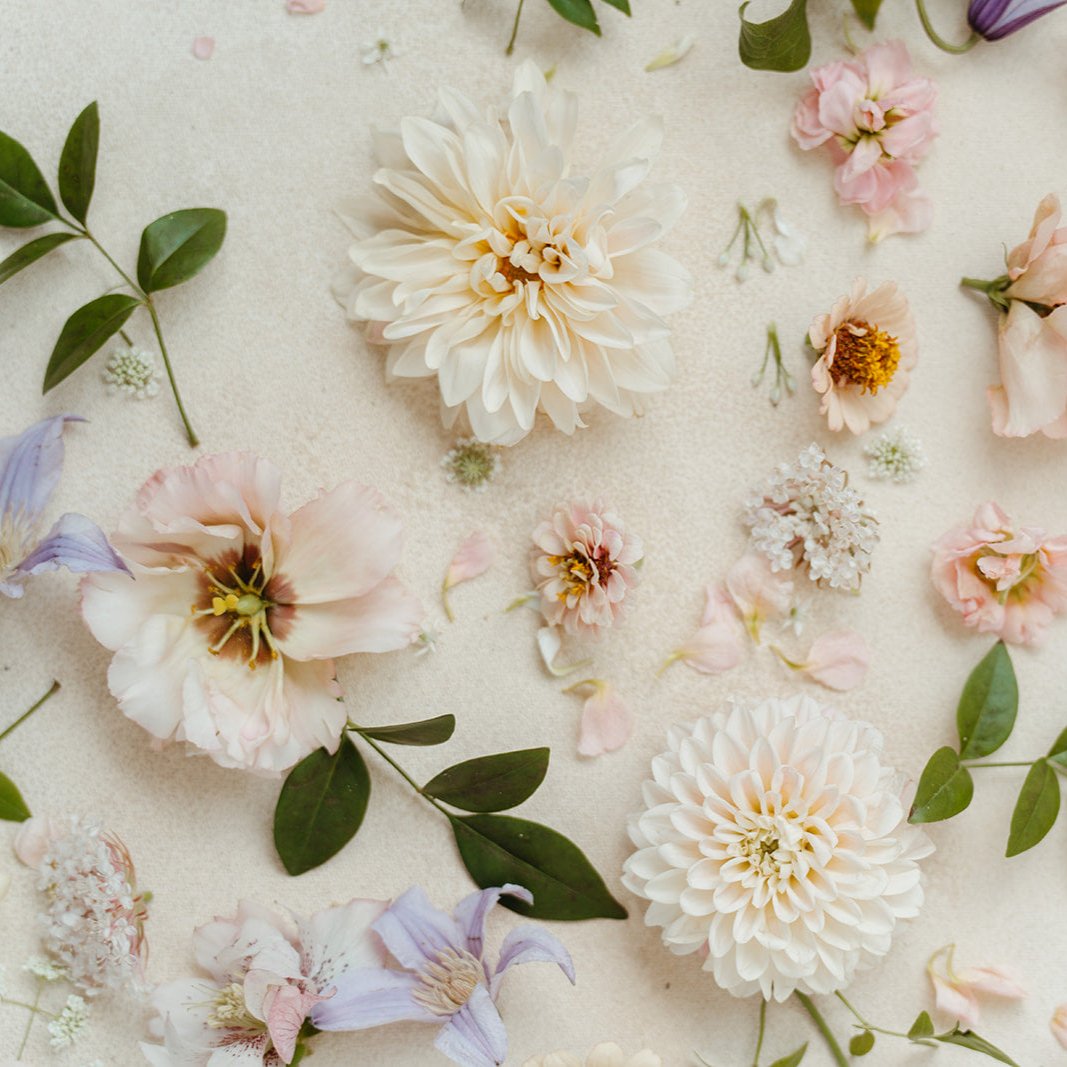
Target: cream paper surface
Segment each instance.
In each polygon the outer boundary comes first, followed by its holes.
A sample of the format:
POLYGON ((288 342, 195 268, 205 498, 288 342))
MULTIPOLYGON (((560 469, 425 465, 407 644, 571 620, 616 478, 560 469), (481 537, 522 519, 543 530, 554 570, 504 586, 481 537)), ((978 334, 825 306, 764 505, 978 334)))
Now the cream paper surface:
MULTIPOLYGON (((317 17, 289 17, 281 0, 1 2, 0 127, 24 142, 51 178, 70 121, 97 98, 104 128, 92 227, 123 264, 134 263, 141 226, 169 210, 198 204, 224 207, 231 222, 224 250, 197 281, 159 297, 168 343, 206 452, 246 447, 279 463, 291 506, 349 477, 377 485, 406 516, 407 541, 401 573, 438 618, 437 588, 455 546, 476 527, 490 532, 501 560, 486 576, 454 592, 457 623, 445 627, 437 654, 350 657, 339 664, 353 719, 371 724, 453 711, 460 725, 448 747, 398 753, 419 778, 473 754, 545 744, 553 749, 548 784, 519 812, 562 829, 585 849, 631 912, 629 921, 556 925, 578 966, 576 990, 552 967, 513 971, 501 997, 515 1065, 531 1055, 608 1040, 658 1050, 669 1067, 693 1063, 693 1049, 718 1067, 750 1063, 757 1010, 719 991, 694 958, 671 957, 617 877, 628 850, 624 823, 668 725, 714 708, 728 696, 788 695, 799 688, 765 650, 723 678, 704 678, 677 664, 657 681, 655 669, 698 622, 705 583, 722 578, 745 544, 739 505, 749 487, 814 439, 851 472, 882 522, 883 540, 860 598, 820 596, 819 625, 858 627, 875 650, 868 683, 844 697, 808 690, 884 729, 888 758, 915 777, 934 748, 954 740, 954 709, 964 678, 992 641, 965 630, 930 588, 928 544, 991 497, 1021 521, 1067 532, 1067 445, 1041 439, 1005 441, 991 435, 984 390, 995 378, 994 315, 957 280, 999 273, 1003 246, 1023 239, 1040 196, 1064 187, 1067 15, 1058 13, 1012 39, 953 58, 926 44, 909 3, 887 0, 877 37, 906 36, 920 72, 939 80, 941 136, 920 174, 937 205, 930 232, 868 248, 862 216, 835 203, 828 160, 792 146, 788 121, 807 76, 750 73, 736 60, 737 6, 724 0, 635 0, 632 21, 600 4, 602 40, 564 25, 541 0, 528 2, 514 58, 503 56, 514 5, 497 0, 330 1, 317 17), (453 439, 440 428, 433 384, 386 386, 380 352, 368 349, 328 292, 348 243, 332 205, 371 182, 370 126, 428 112, 439 84, 488 100, 506 94, 515 64, 528 55, 581 95, 580 157, 591 165, 611 132, 645 111, 664 115, 666 138, 653 177, 682 184, 691 206, 664 246, 694 272, 694 303, 674 319, 678 382, 637 422, 599 416, 570 440, 544 426, 504 456, 504 471, 486 494, 466 494, 445 483, 438 461, 453 439), (623 751, 591 762, 574 754, 580 702, 544 673, 535 648, 535 615, 501 610, 527 587, 528 532, 557 500, 582 491, 605 494, 647 543, 647 562, 626 623, 595 649, 595 673, 616 683, 638 717, 637 735, 623 751), (912 302, 920 336, 920 362, 898 417, 923 439, 931 464, 910 487, 868 481, 858 440, 826 432, 804 378, 803 332, 859 275, 900 281, 912 302), (736 222, 734 203, 774 195, 810 240, 805 264, 738 283, 715 263, 736 222), (769 319, 776 321, 801 392, 775 409, 751 385, 769 319), (646 61, 690 31, 698 44, 680 66, 646 75, 646 61), (385 67, 361 65, 360 45, 383 34, 399 56, 385 67), (218 41, 209 62, 191 55, 198 34, 218 41)), ((247 897, 307 912, 355 896, 391 897, 417 881, 444 907, 472 890, 444 822, 369 753, 375 790, 359 838, 328 865, 292 880, 274 857, 270 825, 279 783, 149 747, 147 735, 117 711, 105 684, 109 656, 79 621, 75 580, 66 574, 35 579, 22 602, 0 602, 0 698, 6 722, 60 678, 62 693, 0 747, 0 759, 36 812, 96 814, 126 840, 152 902, 150 976, 157 982, 192 973, 191 929, 247 897)), ((1050 1067, 1067 1059, 1047 1029, 1053 1005, 1067 1000, 1067 824, 1021 858, 1002 858, 1019 771, 984 771, 970 811, 930 832, 939 849, 926 865, 928 900, 920 919, 902 926, 885 964, 857 980, 849 996, 878 1023, 905 1029, 930 999, 923 966, 936 947, 955 940, 960 962, 1016 964, 1033 994, 1023 1005, 988 1005, 980 1030, 1027 1067, 1050 1067)), ((70 410, 92 420, 67 430, 67 466, 49 518, 79 509, 110 530, 144 479, 159 467, 191 461, 167 393, 142 404, 105 394, 101 356, 42 400, 42 371, 66 315, 116 282, 92 248, 72 243, 0 289, 0 434, 13 434, 42 416, 70 410)), ((1067 721, 1063 685, 1067 622, 1058 624, 1044 647, 1014 653, 1023 698, 1017 729, 1000 758, 1027 759, 1045 750, 1067 721)), ((443 1065, 427 1028, 402 1026, 318 1041, 314 1064, 443 1065)), ((145 1016, 117 996, 99 1002, 89 1039, 54 1062, 136 1065, 145 1016)), ((8 857, 12 887, 0 906, 9 996, 31 990, 18 966, 35 947, 33 878, 8 857)), ((799 1006, 771 1007, 765 1064, 810 1039, 807 1067, 831 1062, 799 1006)), ((978 1065, 974 1052, 914 1049, 887 1037, 864 1062, 880 1067, 978 1065)), ((839 4, 812 4, 817 62, 841 53, 839 4)), ((0 1061, 15 1051, 26 1013, 0 1005, 0 1061)), ((957 3, 933 3, 944 35, 965 36, 957 3)), ((53 1062, 39 1022, 23 1062, 53 1062)), ((850 1030, 842 1005, 823 1004, 839 1035, 850 1030)), ((490 928, 498 939, 516 918, 501 911, 490 928)), ((146 321, 132 320, 135 340, 150 342, 146 321)), ((766 18, 777 6, 758 0, 750 14, 766 18)), ((2 254, 22 241, 3 232, 2 254)))

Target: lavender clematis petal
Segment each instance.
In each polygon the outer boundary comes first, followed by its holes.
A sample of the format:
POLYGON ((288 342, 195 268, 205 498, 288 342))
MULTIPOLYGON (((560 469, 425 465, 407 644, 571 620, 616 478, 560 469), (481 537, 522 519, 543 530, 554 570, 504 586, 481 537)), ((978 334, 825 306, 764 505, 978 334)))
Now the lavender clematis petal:
POLYGON ((535 962, 545 962, 557 964, 573 985, 576 980, 575 971, 571 955, 557 938, 543 929, 533 925, 523 925, 510 931, 503 942, 496 968, 492 980, 492 992, 495 996, 503 975, 512 966, 535 962))
POLYGON ((420 971, 427 962, 434 962, 444 949, 465 950, 466 944, 459 926, 449 915, 434 908, 420 887, 416 885, 397 898, 384 914, 372 924, 372 929, 380 936, 391 953, 405 968, 420 971))
POLYGON ((82 515, 75 513, 67 513, 60 517, 46 536, 15 568, 19 572, 31 575, 64 567, 77 573, 118 571, 129 574, 128 567, 115 552, 98 526, 82 515))
POLYGON ((989 41, 999 40, 1021 29, 1042 16, 1063 5, 1067 0, 971 0, 968 11, 968 23, 974 31, 989 41))
POLYGON ((467 1002, 439 1032, 434 1046, 455 1063, 465 1067, 496 1067, 504 1062, 507 1056, 507 1036, 503 1021, 486 986, 478 986, 467 1002))
POLYGON ((18 516, 24 522, 32 523, 37 520, 55 489, 61 473, 64 453, 62 434, 66 422, 86 420, 74 415, 58 415, 36 423, 21 434, 0 439, 0 527, 6 520, 18 516))
POLYGON ((412 993, 420 984, 419 978, 412 974, 380 968, 363 968, 347 972, 338 979, 335 995, 313 1006, 310 1017, 316 1027, 323 1030, 353 1031, 371 1028, 398 1021, 437 1022, 441 1020, 412 999, 412 993))
POLYGON ((467 941, 467 951, 481 960, 484 950, 484 928, 487 915, 497 904, 502 895, 514 896, 528 904, 532 903, 533 897, 529 891, 518 885, 508 884, 498 888, 490 888, 471 894, 460 902, 454 910, 454 918, 459 924, 467 941))

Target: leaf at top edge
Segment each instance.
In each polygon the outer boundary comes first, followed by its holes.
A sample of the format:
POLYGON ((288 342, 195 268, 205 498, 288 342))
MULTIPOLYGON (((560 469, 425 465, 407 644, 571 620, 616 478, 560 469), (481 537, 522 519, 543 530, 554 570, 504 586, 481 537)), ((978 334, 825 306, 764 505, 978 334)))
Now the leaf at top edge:
POLYGON ((22 822, 31 817, 31 813, 15 783, 4 774, 0 772, 0 819, 12 822, 22 822))
POLYGON ((451 713, 424 720, 378 727, 358 727, 358 733, 385 743, 415 746, 434 746, 448 741, 455 731, 455 718, 451 713))
POLYGON ((0 285, 56 248, 70 241, 82 239, 78 234, 62 232, 46 234, 27 243, 0 262, 0 285))
POLYGON ((1061 803, 1060 787, 1057 773, 1042 759, 1033 764, 1024 781, 1012 816, 1006 856, 1010 858, 1034 847, 1044 838, 1056 821, 1061 803))
POLYGON ((28 228, 52 221, 56 218, 58 209, 54 198, 40 170, 24 146, 0 131, 0 226, 12 228, 28 228))
POLYGON ((81 366, 112 336, 120 330, 132 313, 141 303, 139 299, 120 293, 113 293, 98 298, 74 312, 66 322, 52 352, 45 374, 43 392, 47 393, 81 366))
POLYGON ((59 164, 58 181, 60 196, 64 204, 77 221, 85 224, 95 184, 100 129, 98 107, 94 100, 81 112, 72 125, 63 148, 59 164))
POLYGON ((500 811, 515 807, 530 797, 539 788, 547 772, 550 755, 549 748, 534 748, 479 757, 459 763, 442 771, 423 787, 423 792, 454 807, 478 813, 500 811))
POLYGON ((808 63, 811 53, 811 39, 806 16, 806 0, 791 0, 788 8, 779 15, 762 23, 749 22, 743 17, 750 0, 746 0, 739 9, 740 25, 739 52, 742 62, 751 69, 787 72, 800 70, 808 63))
POLYGON ((944 746, 932 755, 920 777, 909 818, 909 823, 925 823, 945 820, 966 809, 973 796, 973 780, 967 768, 962 766, 958 755, 952 747, 944 746))
POLYGON ((973 759, 985 757, 996 751, 1010 736, 1016 720, 1019 696, 1017 680, 1009 652, 1003 641, 998 641, 971 672, 962 691, 957 710, 957 727, 960 739, 960 759, 973 759))
POLYGON ((227 223, 226 212, 212 208, 193 208, 172 212, 150 223, 142 233, 137 266, 137 277, 141 288, 150 293, 176 286, 190 280, 217 254, 225 238, 227 223))
POLYGON ((852 5, 857 15, 868 30, 874 30, 882 0, 852 0, 852 5))
POLYGON ((567 21, 579 27, 587 30, 599 36, 601 32, 591 0, 548 0, 551 7, 567 21))

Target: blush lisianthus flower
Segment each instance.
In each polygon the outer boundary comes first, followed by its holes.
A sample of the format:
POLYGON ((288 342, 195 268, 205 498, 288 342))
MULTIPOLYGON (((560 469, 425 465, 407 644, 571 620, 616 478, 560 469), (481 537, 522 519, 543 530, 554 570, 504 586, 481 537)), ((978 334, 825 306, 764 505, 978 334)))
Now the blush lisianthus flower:
POLYGON ((629 532, 618 515, 601 500, 560 503, 549 519, 538 525, 532 535, 531 571, 539 594, 542 614, 549 626, 560 626, 571 635, 586 634, 597 637, 619 619, 627 592, 638 583, 636 565, 644 557, 641 539, 629 532))
POLYGON ((838 300, 829 312, 813 319, 809 332, 809 342, 819 356, 811 371, 812 386, 822 398, 820 413, 826 415, 829 429, 836 432, 846 426, 854 434, 864 433, 873 425, 890 419, 907 386, 918 357, 915 324, 907 301, 895 283, 887 282, 868 294, 865 279, 856 279, 849 295, 838 300))
POLYGON ((665 317, 688 304, 692 281, 681 265, 651 245, 674 225, 686 203, 677 187, 643 185, 662 138, 659 122, 638 121, 609 147, 591 178, 571 171, 578 98, 549 85, 532 61, 517 68, 511 98, 503 108, 483 108, 453 90, 440 90, 436 118, 403 118, 399 133, 377 135, 376 192, 345 204, 341 213, 357 238, 350 250, 351 265, 335 290, 350 318, 368 323, 368 339, 390 347, 386 367, 389 378, 436 377, 445 425, 451 426, 463 410, 478 440, 511 445, 531 431, 538 409, 566 434, 584 425, 581 413, 597 404, 622 417, 642 413, 647 395, 666 389, 675 372, 665 317))
POLYGON ((89 819, 73 816, 65 818, 31 818, 22 824, 14 841, 17 858, 38 873, 38 888, 47 896, 47 905, 38 918, 43 929, 43 944, 51 959, 63 969, 64 976, 79 989, 91 996, 103 990, 130 987, 138 991, 143 985, 148 948, 144 928, 147 917, 147 897, 137 889, 136 873, 130 854, 120 839, 89 819))
POLYGON ((934 543, 931 576, 935 587, 951 607, 962 615, 965 625, 994 634, 1010 644, 1041 644, 1054 617, 1067 609, 1067 535, 1050 538, 1042 528, 1026 526, 1016 527, 1010 517, 993 501, 979 506, 970 524, 953 528, 934 543))
POLYGON ((108 674, 109 686, 122 711, 162 743, 180 740, 224 766, 279 773, 322 745, 334 751, 347 719, 332 658, 356 652, 382 652, 403 648, 417 637, 422 612, 417 601, 391 573, 401 557, 402 521, 377 491, 349 480, 287 515, 280 507, 281 476, 275 465, 244 452, 202 457, 194 466, 160 470, 145 483, 114 538, 137 580, 99 574, 83 582, 83 616, 97 640, 115 652, 108 674))
POLYGON ((857 973, 887 953, 897 921, 916 916, 924 898, 918 862, 934 850, 922 830, 909 825, 903 781, 882 762, 883 736, 871 724, 850 721, 807 697, 733 705, 668 732, 668 751, 652 760, 652 779, 643 786, 644 810, 630 819, 629 833, 637 850, 625 863, 623 884, 650 903, 645 924, 662 927, 664 944, 675 954, 701 953, 717 983, 737 997, 756 994, 782 1002, 795 991, 819 995, 845 988, 857 973))
POLYGON ((571 956, 555 937, 534 924, 516 927, 505 936, 494 966, 486 957, 485 920, 504 894, 530 904, 532 896, 520 886, 507 885, 474 893, 462 900, 452 916, 433 907, 421 889, 415 886, 397 898, 372 926, 404 971, 367 969, 351 971, 337 980, 336 995, 313 1006, 312 1023, 321 1030, 344 1031, 361 1030, 403 1020, 429 1023, 439 1027, 434 1047, 460 1067, 494 1067, 506 1061, 508 1048, 506 1029, 495 1002, 504 976, 512 966, 532 962, 556 963, 573 984, 575 977, 571 956))
POLYGON ((1018 31, 1042 16, 1063 5, 1067 0, 970 0, 967 17, 968 23, 973 31, 988 41, 996 41, 1018 31))
POLYGON ((596 1045, 585 1057, 568 1052, 558 1052, 532 1058, 526 1061, 523 1067, 662 1067, 662 1059, 650 1050, 645 1049, 629 1057, 617 1043, 607 1042, 596 1045))
POLYGON ((792 137, 804 151, 826 146, 835 165, 834 187, 842 203, 858 205, 868 216, 870 237, 875 240, 892 233, 917 232, 928 227, 932 214, 929 198, 918 190, 915 167, 928 152, 937 131, 934 109, 938 93, 934 83, 913 73, 909 52, 902 41, 879 43, 848 60, 830 63, 811 71, 812 86, 797 105, 792 122, 792 137))
POLYGON ((289 1065, 296 1054, 300 1031, 313 1006, 331 997, 349 972, 382 967, 386 951, 370 927, 388 905, 383 901, 353 899, 347 904, 328 908, 306 918, 281 913, 249 901, 241 901, 233 917, 220 917, 196 929, 192 940, 197 964, 207 976, 179 979, 156 988, 150 1002, 156 1014, 148 1029, 161 1043, 141 1043, 141 1050, 152 1067, 240 1067, 289 1065))

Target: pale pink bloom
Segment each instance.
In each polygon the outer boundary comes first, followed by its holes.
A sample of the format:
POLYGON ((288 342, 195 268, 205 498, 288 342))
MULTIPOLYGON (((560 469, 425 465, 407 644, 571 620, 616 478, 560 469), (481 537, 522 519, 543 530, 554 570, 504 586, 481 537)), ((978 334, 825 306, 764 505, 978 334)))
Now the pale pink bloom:
POLYGON ((828 688, 840 691, 847 691, 861 684, 867 675, 870 661, 870 652, 866 641, 862 635, 852 630, 842 630, 824 633, 814 641, 804 662, 797 665, 797 669, 814 681, 828 688))
POLYGON ((324 10, 326 5, 325 0, 286 0, 286 9, 289 14, 297 14, 310 15, 320 13, 324 10))
POLYGON ((1008 643, 1039 644, 1054 616, 1067 609, 1067 536, 1051 538, 1040 527, 1013 527, 1012 520, 992 501, 978 507, 970 526, 962 525, 949 531, 933 545, 932 582, 950 606, 961 614, 965 624, 982 632, 994 633, 1008 643))
POLYGON ((938 951, 930 960, 927 971, 934 988, 936 1009, 959 1022, 963 1028, 973 1028, 980 1020, 979 996, 994 996, 1006 999, 1023 999, 1027 994, 1016 975, 1009 967, 989 966, 966 968, 956 971, 953 964, 954 946, 950 945, 938 951))
POLYGON ((355 899, 346 904, 325 909, 308 918, 284 914, 249 901, 241 901, 234 917, 216 919, 196 929, 192 942, 197 964, 208 976, 175 980, 156 989, 151 1002, 156 1014, 148 1029, 162 1044, 141 1043, 141 1050, 152 1067, 212 1067, 290 1064, 294 1056, 299 1032, 314 1005, 335 995, 337 981, 350 971, 383 967, 387 956, 383 943, 370 926, 387 908, 387 901, 355 899))
POLYGON ((760 639, 760 630, 764 622, 777 620, 788 616, 793 605, 793 584, 784 571, 774 571, 768 558, 764 554, 748 552, 727 573, 725 585, 750 635, 758 643, 760 639))
POLYGON ((550 626, 561 626, 569 634, 587 634, 596 638, 619 619, 627 592, 636 585, 638 577, 635 565, 643 558, 642 540, 627 530, 619 517, 599 499, 590 504, 583 501, 558 505, 550 519, 534 529, 531 569, 541 600, 542 615, 550 626))
POLYGON ((846 426, 853 434, 860 434, 891 417, 907 386, 918 355, 915 326, 908 302, 895 283, 887 282, 868 294, 865 279, 856 279, 849 295, 837 300, 829 313, 816 317, 810 326, 809 341, 819 356, 811 371, 812 386, 822 398, 820 412, 826 416, 829 429, 837 431, 846 426))
POLYGON ((710 584, 706 588, 706 604, 699 628, 691 638, 671 654, 664 667, 679 659, 698 672, 708 674, 719 674, 736 667, 741 661, 745 653, 744 632, 736 608, 728 592, 721 586, 710 584))
POLYGON ((1050 1021, 1050 1028, 1054 1036, 1061 1046, 1067 1049, 1067 1002, 1056 1008, 1050 1021))
POLYGON ((1040 432, 1051 438, 1067 438, 1067 307, 1060 307, 1043 317, 1021 300, 1013 300, 1006 316, 999 316, 998 337, 1000 384, 987 389, 994 433, 1000 436, 1021 437, 1040 432))
POLYGON ((1059 198, 1054 194, 1049 194, 1039 203, 1028 239, 1014 248, 1007 256, 1008 274, 1012 282, 1005 295, 1016 300, 1026 301, 1052 307, 1067 303, 1067 226, 1060 226, 1061 212, 1059 198))
POLYGON ((858 205, 870 218, 871 238, 876 239, 893 232, 913 232, 929 223, 929 205, 925 195, 918 192, 914 167, 927 153, 938 130, 934 115, 938 89, 931 80, 914 75, 906 45, 898 41, 877 44, 851 59, 831 63, 811 71, 812 86, 796 106, 791 132, 798 145, 807 151, 825 145, 835 164, 834 186, 842 203, 858 205))
POLYGON ((207 60, 211 58, 215 49, 215 38, 208 36, 201 36, 194 39, 192 49, 194 57, 200 60, 207 60))
POLYGON ((456 585, 485 573, 495 560, 496 551, 485 532, 479 530, 472 533, 460 546, 449 565, 442 587, 442 595, 446 614, 451 622, 454 618, 448 598, 448 591, 456 585))
POLYGON ((93 575, 82 584, 82 614, 97 640, 115 652, 108 674, 109 686, 122 711, 162 743, 180 740, 224 766, 281 772, 322 745, 334 751, 348 719, 333 658, 357 652, 383 652, 405 647, 417 636, 422 612, 417 600, 390 574, 401 558, 402 521, 376 490, 348 481, 288 514, 280 509, 281 477, 275 465, 243 452, 203 457, 193 466, 161 470, 146 482, 120 523, 114 542, 135 576, 93 575))
POLYGON ((632 736, 634 724, 630 710, 610 683, 602 679, 586 679, 568 688, 565 692, 573 692, 583 689, 592 691, 583 705, 577 751, 582 756, 595 757, 621 748, 632 736))

